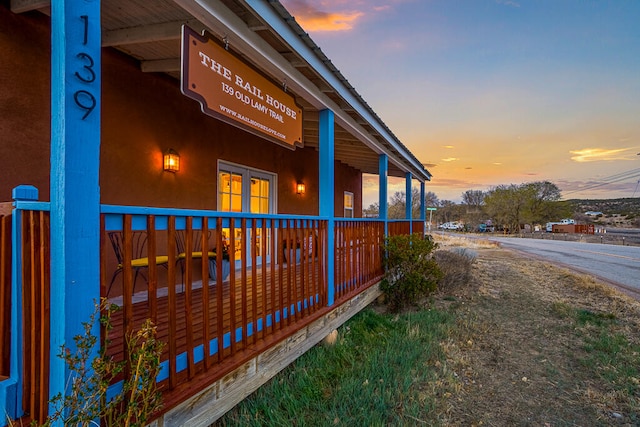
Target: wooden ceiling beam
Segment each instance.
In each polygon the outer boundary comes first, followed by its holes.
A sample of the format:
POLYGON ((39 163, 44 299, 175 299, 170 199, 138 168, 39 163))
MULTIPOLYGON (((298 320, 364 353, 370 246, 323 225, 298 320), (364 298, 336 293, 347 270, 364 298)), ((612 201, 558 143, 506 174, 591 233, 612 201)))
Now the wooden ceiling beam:
POLYGON ((10 10, 16 14, 45 8, 50 7, 52 1, 48 0, 10 0, 10 10))
POLYGON ((120 46, 133 44, 148 43, 167 40, 179 40, 181 37, 183 24, 188 26, 199 32, 205 27, 195 19, 186 21, 175 21, 157 24, 126 28, 109 31, 105 31, 102 35, 102 46, 120 46))

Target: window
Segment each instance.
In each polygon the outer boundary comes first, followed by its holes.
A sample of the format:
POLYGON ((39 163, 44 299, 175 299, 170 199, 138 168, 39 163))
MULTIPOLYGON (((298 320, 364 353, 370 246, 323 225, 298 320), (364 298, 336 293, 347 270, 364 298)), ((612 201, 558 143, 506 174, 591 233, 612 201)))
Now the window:
POLYGON ((272 192, 276 178, 275 174, 246 167, 223 162, 219 162, 218 169, 218 210, 228 212, 273 213, 275 210, 275 201, 272 192))
POLYGON ((354 203, 354 197, 353 193, 345 191, 344 194, 344 217, 347 218, 353 218, 354 216, 354 211, 353 207, 354 203))
MULTIPOLYGON (((275 212, 275 203, 273 190, 276 180, 275 174, 225 162, 220 161, 218 165, 218 210, 226 212, 247 212, 259 214, 269 214, 275 212)), ((243 239, 242 230, 236 228, 234 238, 235 242, 236 260, 240 259, 243 239)), ((256 234, 256 252, 258 257, 262 256, 261 249, 262 229, 257 229, 256 234)), ((228 240, 230 231, 229 229, 222 230, 228 240)))
POLYGON ((250 213, 271 213, 270 207, 271 203, 270 197, 271 191, 271 180, 259 177, 260 176, 252 176, 251 179, 250 202, 250 213))
POLYGON ((237 212, 242 212, 242 175, 227 171, 219 171, 219 198, 218 207, 220 211, 237 212))

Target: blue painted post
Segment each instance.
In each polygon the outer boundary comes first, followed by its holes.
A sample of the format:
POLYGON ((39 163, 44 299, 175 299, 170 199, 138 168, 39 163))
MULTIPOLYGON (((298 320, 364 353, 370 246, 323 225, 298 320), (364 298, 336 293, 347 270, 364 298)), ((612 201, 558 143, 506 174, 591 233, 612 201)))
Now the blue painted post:
POLYGON ((406 196, 405 215, 409 222, 409 229, 411 235, 412 233, 412 195, 413 197, 412 190, 412 174, 407 171, 405 181, 406 179, 406 196))
POLYGON ((426 215, 425 194, 425 183, 421 181, 420 186, 420 219, 424 221, 426 219, 426 215))
POLYGON ((319 111, 319 216, 327 218, 328 224, 327 249, 328 258, 327 263, 328 276, 327 277, 327 290, 328 306, 333 305, 335 300, 335 283, 334 279, 335 259, 335 244, 334 233, 335 225, 334 194, 335 190, 334 167, 334 113, 330 110, 327 109, 319 111))
POLYGON ((421 181, 420 186, 420 220, 422 221, 423 225, 423 237, 426 236, 426 213, 425 192, 425 183, 421 181))
MULTIPOLYGON (((64 361, 56 356, 63 345, 75 353, 74 336, 85 333, 81 323, 88 321, 100 298, 99 267, 100 190, 99 186, 101 55, 101 36, 100 1, 74 0, 51 1, 52 46, 51 112, 51 321, 50 396, 70 391, 65 389, 70 373, 64 361)), ((96 321, 91 332, 99 337, 99 326, 96 321)))
POLYGON ((381 154, 379 157, 379 218, 384 221, 384 231, 385 237, 388 236, 388 184, 387 180, 388 176, 388 156, 385 154, 381 154))

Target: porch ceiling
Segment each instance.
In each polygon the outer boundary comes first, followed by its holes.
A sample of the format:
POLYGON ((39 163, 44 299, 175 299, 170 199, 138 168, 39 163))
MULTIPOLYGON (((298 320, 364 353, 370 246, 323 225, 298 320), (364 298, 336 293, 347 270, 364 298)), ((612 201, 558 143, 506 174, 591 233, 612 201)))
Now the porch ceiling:
MULTIPOLYGON (((378 174, 379 154, 386 153, 389 157, 389 176, 404 177, 408 171, 418 180, 429 180, 431 175, 405 146, 393 134, 277 0, 267 1, 274 13, 282 19, 304 48, 312 52, 326 70, 319 70, 314 66, 257 12, 253 1, 242 0, 102 0, 102 46, 116 49, 138 60, 142 72, 162 72, 180 80, 181 28, 184 23, 200 33, 204 29, 221 38, 228 35, 231 48, 254 64, 276 81, 286 81, 288 91, 303 109, 303 145, 318 149, 318 111, 322 108, 330 108, 336 113, 335 138, 335 158, 365 173, 378 174), (268 51, 272 56, 257 63, 257 56, 268 51), (329 82, 327 76, 340 82, 339 87, 329 82)), ((17 14, 35 9, 50 15, 50 0, 11 0, 11 10, 17 14)))

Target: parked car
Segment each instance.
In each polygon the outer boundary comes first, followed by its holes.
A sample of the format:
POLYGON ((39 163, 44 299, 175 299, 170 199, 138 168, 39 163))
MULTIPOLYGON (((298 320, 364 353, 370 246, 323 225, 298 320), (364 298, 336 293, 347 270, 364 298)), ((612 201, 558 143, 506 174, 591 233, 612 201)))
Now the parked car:
POLYGON ((477 228, 477 232, 493 232, 495 231, 495 227, 494 226, 483 223, 480 223, 477 228))
POLYGON ((463 230, 464 228, 464 224, 460 222, 456 221, 452 221, 454 222, 447 222, 440 225, 439 228, 443 229, 444 230, 463 230))

